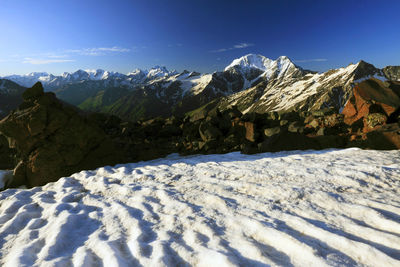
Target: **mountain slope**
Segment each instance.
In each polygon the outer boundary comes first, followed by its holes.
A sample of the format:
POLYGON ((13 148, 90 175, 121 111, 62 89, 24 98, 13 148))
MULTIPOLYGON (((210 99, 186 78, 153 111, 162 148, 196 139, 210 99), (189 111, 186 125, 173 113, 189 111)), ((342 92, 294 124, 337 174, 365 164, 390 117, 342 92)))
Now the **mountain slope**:
POLYGON ((271 79, 267 83, 260 84, 242 92, 227 97, 222 100, 220 106, 222 108, 233 105, 238 106, 243 112, 254 111, 260 112, 273 111, 310 110, 316 110, 329 107, 337 110, 341 110, 352 94, 352 88, 354 84, 371 77, 375 77, 381 79, 386 79, 383 75, 382 71, 363 61, 358 62, 360 63, 350 65, 344 68, 336 69, 323 73, 308 73, 302 76, 286 76, 284 80, 279 78, 271 79))

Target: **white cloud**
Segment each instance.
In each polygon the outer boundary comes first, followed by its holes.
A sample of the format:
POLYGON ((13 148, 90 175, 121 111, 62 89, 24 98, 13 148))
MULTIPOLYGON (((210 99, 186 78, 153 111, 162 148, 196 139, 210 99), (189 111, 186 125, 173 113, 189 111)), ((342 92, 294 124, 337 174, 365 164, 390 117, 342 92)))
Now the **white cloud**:
POLYGON ((44 64, 59 63, 73 62, 76 60, 68 59, 47 59, 49 58, 43 59, 25 58, 23 62, 21 62, 27 64, 40 65, 44 64))
POLYGON ((298 60, 294 60, 294 62, 299 63, 315 62, 323 62, 328 61, 327 59, 323 58, 317 58, 315 59, 308 59, 298 60))
POLYGON ((77 49, 73 49, 67 50, 64 52, 69 53, 82 55, 89 56, 99 56, 104 55, 108 53, 126 53, 131 51, 131 49, 127 48, 126 48, 115 46, 111 47, 101 47, 91 48, 77 49))
POLYGON ((236 49, 246 48, 249 47, 253 46, 253 44, 249 43, 242 43, 232 46, 236 49))
POLYGON ((227 48, 223 48, 215 50, 210 51, 210 52, 215 53, 225 52, 231 50, 237 49, 241 49, 253 46, 255 45, 251 43, 240 43, 235 45, 234 45, 231 47, 227 48))

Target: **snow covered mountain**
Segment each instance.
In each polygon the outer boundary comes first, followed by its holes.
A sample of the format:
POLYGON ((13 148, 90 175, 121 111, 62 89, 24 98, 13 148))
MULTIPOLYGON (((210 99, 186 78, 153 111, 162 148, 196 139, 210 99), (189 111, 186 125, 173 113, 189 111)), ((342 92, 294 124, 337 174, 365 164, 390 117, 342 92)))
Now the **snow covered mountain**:
POLYGON ((331 70, 323 73, 317 73, 305 70, 294 64, 286 55, 273 60, 257 54, 249 54, 232 61, 223 71, 206 74, 196 72, 184 71, 180 73, 168 70, 164 67, 156 66, 149 70, 143 70, 137 69, 125 75, 120 73, 101 70, 79 70, 73 73, 64 73, 60 77, 45 73, 33 73, 23 76, 8 76, 12 80, 28 86, 37 81, 41 81, 46 89, 54 91, 60 99, 85 109, 110 113, 129 119, 146 118, 157 116, 181 115, 217 99, 221 110, 232 105, 237 105, 242 112, 253 111, 261 112, 274 111, 303 110, 313 110, 329 107, 333 107, 340 110, 351 96, 354 84, 370 77, 375 77, 383 80, 397 78, 398 68, 392 67, 381 70, 363 61, 343 68, 331 70))
POLYGON ((331 107, 340 110, 351 96, 353 86, 357 83, 372 77, 382 80, 387 80, 383 72, 372 65, 363 61, 361 61, 355 64, 351 64, 344 68, 335 69, 322 73, 301 73, 296 69, 291 66, 285 70, 283 77, 277 70, 267 81, 259 83, 244 91, 228 96, 221 101, 221 107, 226 107, 232 105, 237 105, 243 112, 254 111, 260 112, 271 111, 312 110, 316 110, 331 107))
POLYGON ((24 75, 17 75, 5 76, 4 78, 15 82, 23 86, 30 87, 37 82, 40 81, 47 90, 55 90, 59 87, 69 84, 80 83, 87 81, 104 81, 110 83, 110 81, 116 81, 117 85, 135 86, 142 83, 159 78, 176 74, 176 71, 169 71, 164 67, 156 66, 148 70, 136 70, 127 74, 127 75, 116 72, 105 71, 101 69, 93 70, 78 70, 72 73, 65 72, 59 76, 54 75, 43 72, 35 72, 24 75))
MULTIPOLYGON (((383 71, 363 61, 341 68, 328 71, 324 73, 317 73, 305 70, 295 64, 287 57, 283 56, 274 60, 258 55, 250 54, 234 60, 221 72, 215 72, 211 74, 203 74, 186 71, 173 75, 161 77, 142 84, 140 92, 133 92, 128 96, 119 99, 105 109, 100 108, 94 111, 106 111, 122 117, 132 119, 138 117, 132 116, 132 110, 150 111, 148 116, 166 116, 184 113, 216 100, 220 109, 224 109, 235 104, 242 112, 255 111, 259 112, 301 110, 316 110, 329 107, 340 111, 351 96, 354 85, 363 80, 373 77, 383 80, 387 79, 383 71), (152 103, 155 105, 149 105, 145 103, 152 103)), ((93 107, 93 100, 98 104, 99 96, 91 99, 82 108, 93 107)), ((146 117, 145 112, 140 115, 146 117)))
POLYGON ((282 56, 275 60, 272 60, 261 55, 249 54, 240 58, 233 60, 233 62, 225 68, 225 71, 231 71, 234 69, 242 73, 247 77, 247 75, 253 73, 257 70, 262 72, 261 76, 268 80, 273 78, 290 77, 295 77, 303 74, 304 72, 301 68, 297 66, 286 56, 282 56))

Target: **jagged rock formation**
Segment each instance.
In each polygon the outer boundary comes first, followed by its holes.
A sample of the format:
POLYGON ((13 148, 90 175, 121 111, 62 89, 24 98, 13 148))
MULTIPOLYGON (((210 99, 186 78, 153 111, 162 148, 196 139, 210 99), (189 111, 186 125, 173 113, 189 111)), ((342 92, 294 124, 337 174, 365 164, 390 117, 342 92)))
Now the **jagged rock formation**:
POLYGON ((44 93, 42 85, 38 83, 23 93, 23 102, 18 110, 13 112, 0 122, 0 132, 8 138, 9 146, 17 150, 18 164, 14 171, 14 179, 11 186, 25 184, 30 187, 42 185, 81 170, 94 168, 110 164, 115 164, 124 160, 124 155, 114 144, 110 138, 105 134, 103 130, 87 117, 82 115, 77 109, 58 100, 53 93, 44 93))

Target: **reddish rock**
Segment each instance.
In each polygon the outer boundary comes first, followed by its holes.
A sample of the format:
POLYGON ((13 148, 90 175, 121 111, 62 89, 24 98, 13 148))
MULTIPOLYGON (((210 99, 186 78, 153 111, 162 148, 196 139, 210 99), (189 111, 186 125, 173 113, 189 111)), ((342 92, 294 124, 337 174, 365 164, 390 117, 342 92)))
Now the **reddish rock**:
POLYGON ((253 142, 257 139, 257 135, 255 129, 255 124, 247 121, 247 122, 244 123, 244 126, 246 130, 246 134, 245 136, 248 141, 253 142))
MULTIPOLYGON (((400 97, 391 89, 390 84, 373 78, 371 78, 356 85, 353 90, 353 95, 346 104, 342 111, 344 118, 344 122, 349 125, 351 125, 362 118, 368 118, 369 113, 381 113, 388 117, 400 106, 400 97)), ((370 123, 372 119, 364 119, 364 131, 368 131, 371 130, 370 123)))

